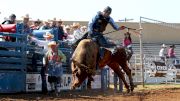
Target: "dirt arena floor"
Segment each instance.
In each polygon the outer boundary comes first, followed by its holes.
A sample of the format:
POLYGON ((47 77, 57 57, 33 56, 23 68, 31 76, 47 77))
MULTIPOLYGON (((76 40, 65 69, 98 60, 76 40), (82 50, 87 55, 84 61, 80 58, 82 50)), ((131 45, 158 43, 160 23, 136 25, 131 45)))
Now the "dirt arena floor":
POLYGON ((138 86, 133 93, 128 94, 124 92, 122 93, 116 92, 115 93, 113 89, 111 89, 104 91, 97 90, 81 91, 63 91, 60 96, 57 97, 53 95, 44 95, 37 93, 18 94, 1 94, 0 97, 0 101, 41 101, 180 101, 180 85, 146 85, 144 89, 142 86, 138 86))

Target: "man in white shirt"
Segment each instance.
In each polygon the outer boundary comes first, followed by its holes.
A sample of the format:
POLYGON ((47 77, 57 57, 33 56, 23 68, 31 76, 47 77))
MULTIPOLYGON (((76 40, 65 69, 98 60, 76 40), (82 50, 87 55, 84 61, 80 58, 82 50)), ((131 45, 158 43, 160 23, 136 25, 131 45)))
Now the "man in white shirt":
POLYGON ((161 48, 159 52, 159 55, 162 60, 165 61, 165 58, 167 54, 167 50, 165 50, 167 46, 164 44, 160 46, 162 47, 161 48))

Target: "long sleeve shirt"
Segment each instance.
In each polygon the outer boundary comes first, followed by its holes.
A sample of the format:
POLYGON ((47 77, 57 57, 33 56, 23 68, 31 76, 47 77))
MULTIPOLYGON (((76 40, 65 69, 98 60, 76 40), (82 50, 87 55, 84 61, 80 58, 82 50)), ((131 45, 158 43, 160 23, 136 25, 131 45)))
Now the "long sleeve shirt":
MULTIPOLYGON (((92 19, 92 20, 89 21, 88 26, 88 31, 92 31, 95 29, 93 27, 95 23, 97 23, 101 16, 100 17, 101 13, 102 12, 98 12, 92 19)), ((119 28, 119 26, 114 22, 113 18, 109 17, 109 19, 108 24, 109 22, 111 26, 116 30, 120 29, 119 28)), ((105 25, 105 27, 106 27, 106 26, 105 25)))

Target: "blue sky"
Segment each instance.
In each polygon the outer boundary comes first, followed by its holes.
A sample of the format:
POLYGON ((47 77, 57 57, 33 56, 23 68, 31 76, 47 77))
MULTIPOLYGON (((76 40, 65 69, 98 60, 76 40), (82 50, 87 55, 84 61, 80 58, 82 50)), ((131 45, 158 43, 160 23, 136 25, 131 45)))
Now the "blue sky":
POLYGON ((18 19, 19 19, 24 15, 28 13, 32 19, 36 19, 39 18, 43 20, 52 19, 55 17, 63 20, 78 21, 88 21, 95 15, 97 11, 103 10, 104 7, 109 6, 113 9, 111 16, 113 17, 115 21, 126 18, 129 19, 134 19, 135 22, 138 22, 140 16, 146 17, 163 21, 167 22, 171 22, 180 23, 180 15, 179 11, 180 7, 180 0, 1 0, 0 11, 1 12, 0 17, 0 21, 1 21, 5 18, 3 17, 8 17, 11 13, 15 13, 16 14, 18 19))

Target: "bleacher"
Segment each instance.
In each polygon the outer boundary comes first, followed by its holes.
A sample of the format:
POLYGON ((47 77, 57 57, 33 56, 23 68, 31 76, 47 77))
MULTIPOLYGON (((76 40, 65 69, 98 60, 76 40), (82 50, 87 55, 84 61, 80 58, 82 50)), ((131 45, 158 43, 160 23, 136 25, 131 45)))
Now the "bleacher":
MULTIPOLYGON (((162 43, 143 43, 143 54, 151 55, 155 55, 158 56, 159 54, 159 52, 161 48, 162 43)), ((134 42, 133 47, 134 54, 140 54, 140 44, 139 43, 135 43, 134 42)), ((175 44, 176 48, 175 49, 176 57, 179 58, 180 58, 180 44, 175 44)), ((169 46, 172 44, 167 44, 165 45, 169 46)), ((170 47, 165 48, 167 49, 170 47)))

